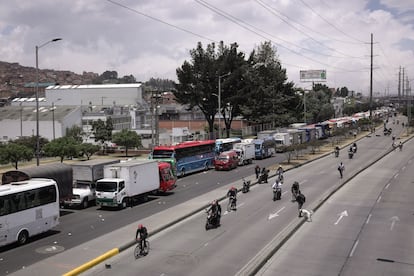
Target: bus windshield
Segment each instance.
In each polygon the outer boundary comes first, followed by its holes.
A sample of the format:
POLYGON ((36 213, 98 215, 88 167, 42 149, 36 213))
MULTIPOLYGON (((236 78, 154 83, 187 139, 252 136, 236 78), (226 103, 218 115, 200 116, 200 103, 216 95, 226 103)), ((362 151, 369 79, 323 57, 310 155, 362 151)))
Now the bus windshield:
POLYGON ((152 158, 155 159, 165 158, 169 158, 173 157, 174 150, 158 150, 154 149, 152 153, 152 158))

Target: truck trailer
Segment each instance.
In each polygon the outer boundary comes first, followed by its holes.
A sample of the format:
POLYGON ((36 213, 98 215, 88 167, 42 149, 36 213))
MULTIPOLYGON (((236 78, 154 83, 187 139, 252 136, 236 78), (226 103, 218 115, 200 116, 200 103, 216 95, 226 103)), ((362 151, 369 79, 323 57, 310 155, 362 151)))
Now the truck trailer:
POLYGON ((242 143, 237 143, 233 145, 234 149, 238 155, 239 160, 239 164, 237 165, 244 165, 251 164, 255 158, 255 146, 253 143, 241 142, 242 143))
POLYGON ((148 195, 156 193, 161 190, 172 190, 175 186, 175 179, 172 173, 171 167, 168 163, 164 163, 163 166, 169 166, 169 179, 165 181, 165 172, 161 173, 159 168, 159 164, 157 160, 138 159, 118 163, 104 166, 104 178, 97 181, 96 184, 96 202, 98 206, 105 207, 117 207, 124 208, 129 205, 132 206, 134 200, 140 198, 147 199, 148 195), (165 187, 166 181, 168 182, 169 187, 165 187))
POLYGON ((73 174, 73 184, 72 197, 64 202, 64 206, 87 208, 90 204, 95 203, 96 197, 96 181, 104 177, 104 166, 112 164, 120 163, 120 159, 94 159, 92 160, 82 161, 72 164, 73 174))
POLYGON ((47 164, 34 167, 30 167, 17 170, 13 170, 3 173, 2 178, 2 184, 8 184, 14 182, 29 180, 33 178, 40 178, 53 179, 57 183, 59 191, 59 195, 60 205, 62 206, 64 205, 64 201, 70 199, 72 195, 72 185, 73 181, 72 166, 62 163, 54 163, 52 164, 47 164))

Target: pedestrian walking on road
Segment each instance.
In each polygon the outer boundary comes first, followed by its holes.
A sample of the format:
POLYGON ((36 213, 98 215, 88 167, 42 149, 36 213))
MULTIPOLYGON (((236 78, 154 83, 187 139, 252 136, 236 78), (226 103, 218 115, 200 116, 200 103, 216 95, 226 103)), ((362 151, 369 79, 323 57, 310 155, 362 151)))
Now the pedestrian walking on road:
POLYGON ((302 217, 302 207, 306 200, 306 198, 304 194, 303 195, 299 189, 298 195, 296 196, 296 200, 298 204, 298 210, 299 212, 298 217, 302 217))
POLYGON ((341 161, 338 167, 338 170, 340 174, 340 178, 343 178, 343 172, 345 169, 344 165, 341 161))
POLYGON ((256 165, 255 169, 256 179, 258 179, 260 174, 260 172, 261 170, 259 165, 256 165))

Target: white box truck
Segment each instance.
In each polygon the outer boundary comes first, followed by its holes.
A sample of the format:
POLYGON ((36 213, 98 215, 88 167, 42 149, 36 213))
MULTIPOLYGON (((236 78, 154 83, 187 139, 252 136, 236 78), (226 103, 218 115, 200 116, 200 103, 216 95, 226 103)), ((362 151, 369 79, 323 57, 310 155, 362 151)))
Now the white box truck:
POLYGON ((145 199, 149 194, 156 193, 160 187, 160 182, 158 164, 157 160, 141 159, 134 160, 131 160, 117 164, 106 165, 104 168, 104 178, 97 181, 96 186, 96 202, 98 206, 105 207, 119 207, 124 208, 131 204, 134 199, 141 197, 145 199))
POLYGON ((238 155, 239 161, 239 165, 245 165, 250 164, 252 163, 254 158, 255 158, 255 146, 253 143, 241 142, 242 143, 237 143, 233 145, 233 149, 235 150, 238 155))
POLYGON ((104 166, 107 165, 119 163, 121 161, 118 159, 95 159, 91 160, 83 161, 72 164, 73 178, 73 185, 72 196, 69 200, 65 200, 64 204, 65 206, 86 208, 90 205, 96 201, 96 181, 104 177, 104 166))
POLYGON ((274 137, 276 146, 276 152, 283 152, 283 148, 286 146, 292 145, 291 144, 290 135, 289 133, 277 133, 273 135, 275 136, 274 137))

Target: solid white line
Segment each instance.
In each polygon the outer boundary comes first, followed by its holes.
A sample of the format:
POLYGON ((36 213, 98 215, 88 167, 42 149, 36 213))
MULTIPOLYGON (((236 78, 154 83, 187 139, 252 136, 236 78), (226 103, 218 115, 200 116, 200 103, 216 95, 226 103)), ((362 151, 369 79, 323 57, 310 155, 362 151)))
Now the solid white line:
POLYGON ((379 203, 381 199, 381 196, 379 196, 378 200, 377 198, 377 203, 379 203))
POLYGON ((357 240, 354 244, 354 245, 349 255, 349 257, 352 257, 357 246, 359 242, 359 240, 357 240))
POLYGON ((385 189, 388 189, 391 183, 388 183, 385 187, 385 189))
POLYGON ((368 224, 372 215, 373 214, 369 214, 369 215, 366 221, 366 224, 368 224))

